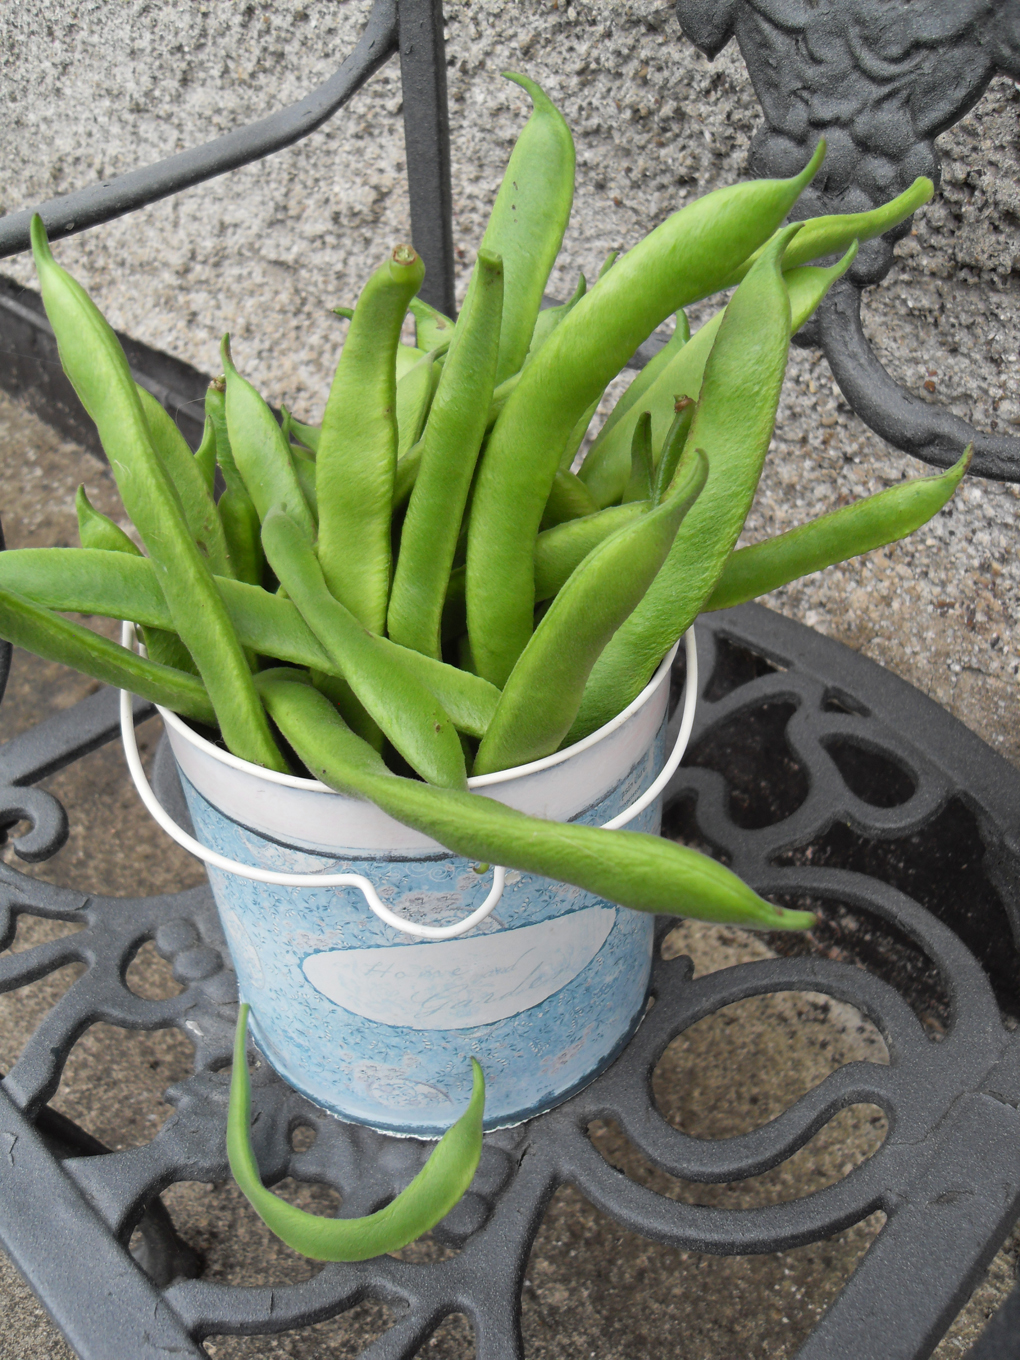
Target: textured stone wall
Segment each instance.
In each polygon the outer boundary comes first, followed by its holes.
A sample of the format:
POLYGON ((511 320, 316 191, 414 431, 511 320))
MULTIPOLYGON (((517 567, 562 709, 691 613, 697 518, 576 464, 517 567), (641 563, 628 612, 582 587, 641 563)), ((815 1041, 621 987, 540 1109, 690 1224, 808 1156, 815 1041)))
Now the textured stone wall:
MULTIPOLYGON (((59 245, 59 258, 77 273, 117 326, 212 372, 222 331, 232 331, 236 359, 269 396, 314 419, 321 409, 342 331, 328 309, 355 298, 359 283, 389 245, 409 234, 398 70, 391 64, 331 124, 278 156, 59 245)), ((576 135, 579 174, 574 217, 550 291, 561 293, 685 201, 741 175, 760 112, 735 46, 709 63, 681 36, 671 5, 600 0, 446 0, 457 239, 465 273, 527 102, 498 72, 519 69, 541 82, 562 107, 576 135)), ((290 0, 151 4, 149 0, 24 0, 0 8, 3 119, 0 149, 0 206, 7 212, 194 144, 297 98, 328 75, 353 43, 369 6, 364 0, 290 0)), ((938 141, 946 164, 942 190, 898 248, 897 268, 869 299, 867 325, 882 358, 896 377, 984 427, 1020 431, 1018 90, 1000 77, 970 116, 938 141)), ((972 480, 952 510, 910 544, 817 576, 771 602, 855 644, 921 685, 1018 759, 1017 715, 1018 493, 1015 488, 972 480)), ((846 410, 820 357, 808 351, 793 354, 772 457, 748 532, 751 538, 925 469, 885 446, 846 410)), ((0 271, 31 284, 32 267, 24 257, 0 262, 0 271)))

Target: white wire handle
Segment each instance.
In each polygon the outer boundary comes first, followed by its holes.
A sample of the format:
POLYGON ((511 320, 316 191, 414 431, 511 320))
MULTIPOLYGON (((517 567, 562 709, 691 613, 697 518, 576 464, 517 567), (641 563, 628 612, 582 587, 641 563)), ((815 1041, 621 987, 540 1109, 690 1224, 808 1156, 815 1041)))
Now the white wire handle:
MULTIPOLYGON (((183 830, 169 815, 154 794, 140 761, 134 726, 131 692, 120 690, 120 722, 122 742, 130 775, 144 806, 165 832, 188 852, 208 865, 253 881, 282 886, 314 887, 351 886, 360 889, 371 911, 393 929, 421 939, 442 940, 461 936, 486 919, 500 900, 505 886, 506 869, 494 865, 492 888, 481 905, 461 921, 445 927, 421 926, 398 916, 384 905, 370 880, 361 875, 349 873, 289 873, 247 866, 209 849, 183 830)), ((683 756, 692 729, 698 687, 696 650, 693 628, 684 636, 687 664, 681 725, 674 748, 658 777, 632 805, 602 826, 613 831, 627 824, 653 802, 671 778, 683 756)), ((137 642, 133 623, 122 622, 121 644, 130 649, 137 642)))

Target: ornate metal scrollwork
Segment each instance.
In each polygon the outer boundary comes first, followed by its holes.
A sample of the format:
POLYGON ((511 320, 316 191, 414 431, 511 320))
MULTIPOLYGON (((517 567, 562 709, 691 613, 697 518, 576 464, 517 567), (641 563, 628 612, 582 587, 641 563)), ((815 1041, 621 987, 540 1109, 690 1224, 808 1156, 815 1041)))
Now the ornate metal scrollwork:
MULTIPOLYGON (((797 207, 797 215, 863 211, 905 189, 920 174, 939 182, 941 167, 934 139, 973 108, 996 73, 1020 78, 1020 7, 1015 0, 920 0, 894 5, 876 0, 676 0, 681 30, 711 58, 735 36, 766 119, 751 145, 750 164, 755 175, 787 175, 801 168, 822 135, 829 142, 825 164, 797 207)), ((974 443, 973 473, 1000 480, 1020 481, 1020 439, 984 433, 899 386, 880 364, 863 332, 860 315, 861 289, 880 280, 892 266, 894 242, 910 230, 908 221, 881 238, 864 244, 846 279, 836 286, 803 336, 803 342, 822 348, 849 405, 874 431, 899 448, 937 466, 949 466, 969 441, 974 443)))

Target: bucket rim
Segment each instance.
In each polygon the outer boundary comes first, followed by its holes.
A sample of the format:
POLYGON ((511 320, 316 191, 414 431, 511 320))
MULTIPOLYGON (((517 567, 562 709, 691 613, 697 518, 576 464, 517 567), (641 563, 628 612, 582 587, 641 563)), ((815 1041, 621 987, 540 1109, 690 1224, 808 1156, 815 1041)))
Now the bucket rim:
MULTIPOLYGON (((641 693, 607 723, 579 741, 542 759, 488 774, 469 777, 467 786, 472 790, 514 781, 556 766, 605 740, 623 725, 648 702, 668 673, 680 644, 679 640, 666 655, 641 693)), ((198 733, 172 710, 156 705, 164 724, 184 740, 219 763, 277 785, 313 792, 326 792, 338 797, 344 796, 320 781, 271 770, 247 761, 216 745, 198 733)))

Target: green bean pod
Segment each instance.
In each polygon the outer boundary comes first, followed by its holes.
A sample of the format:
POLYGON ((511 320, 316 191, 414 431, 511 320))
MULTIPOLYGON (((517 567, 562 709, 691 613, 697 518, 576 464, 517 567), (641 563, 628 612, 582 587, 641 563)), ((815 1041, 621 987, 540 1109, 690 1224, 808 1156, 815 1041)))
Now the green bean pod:
POLYGON ((300 527, 310 541, 315 539, 316 525, 297 478, 288 440, 268 405, 254 387, 240 375, 232 361, 229 336, 225 336, 220 347, 226 382, 226 418, 229 441, 235 464, 261 521, 273 507, 283 509, 300 527))
POLYGON ((525 364, 531 361, 559 323, 585 294, 587 287, 585 276, 581 274, 574 294, 564 303, 541 308, 537 316, 526 359, 525 364))
POLYGON ((237 756, 281 771, 285 768, 252 682, 251 673, 205 561, 189 533, 178 496, 153 447, 147 422, 123 351, 115 335, 82 288, 53 260, 40 216, 32 218, 32 245, 46 310, 56 336, 62 364, 96 425, 127 512, 145 544, 170 611, 174 628, 193 657, 215 712, 226 744, 237 756))
POLYGON ((905 537, 931 519, 948 502, 969 466, 973 447, 969 444, 958 462, 940 475, 906 480, 870 497, 864 498, 782 534, 733 552, 702 612, 726 608, 755 598, 809 574, 905 537))
MULTIPOLYGON (((930 200, 935 189, 932 180, 923 176, 917 178, 907 190, 879 207, 861 213, 820 216, 803 220, 801 231, 788 248, 783 264, 785 271, 825 256, 845 252, 853 242, 864 242, 886 233, 930 200)), ((760 250, 750 256, 732 275, 725 287, 739 282, 753 265, 760 254, 760 250)))
POLYGON ((94 508, 89 500, 84 485, 79 485, 76 493, 75 504, 80 539, 83 548, 125 553, 140 557, 144 555, 132 539, 111 519, 94 508))
POLYGON ((576 741, 601 726, 636 697, 667 650, 693 622, 711 592, 739 536, 753 500, 771 438, 788 355, 791 326, 790 300, 779 264, 786 245, 799 228, 795 225, 776 235, 730 300, 709 358, 686 448, 705 450, 710 470, 705 488, 680 528, 666 562, 642 599, 611 640, 594 667, 569 741, 576 741))
MULTIPOLYGON (((644 389, 640 409, 652 411, 652 448, 661 448, 674 417, 676 400, 684 396, 696 401, 700 393, 705 366, 725 314, 724 307, 707 321, 644 389)), ((622 495, 630 470, 630 443, 639 411, 633 406, 611 426, 608 420, 592 445, 579 473, 599 506, 612 504, 622 495)), ((813 313, 831 286, 850 266, 858 250, 853 242, 843 258, 831 268, 798 268, 784 274, 791 304, 792 328, 794 334, 813 313)))
POLYGON ((570 520, 589 516, 599 510, 585 484, 570 471, 556 470, 540 523, 540 529, 544 531, 570 520))
POLYGON ((207 391, 205 401, 206 417, 212 422, 216 446, 216 460, 223 474, 225 489, 217 503, 217 509, 223 528, 231 566, 231 574, 237 579, 257 586, 261 581, 264 563, 260 538, 260 522, 258 514, 235 463, 228 436, 226 418, 225 378, 213 380, 207 391))
POLYGON ((264 1186, 250 1141, 251 1097, 246 1055, 246 1040, 249 1004, 240 1005, 235 1035, 227 1127, 227 1152, 231 1170, 240 1189, 272 1232, 294 1250, 314 1260, 351 1262, 362 1261, 401 1249, 440 1222, 460 1200, 473 1179, 481 1155, 484 1100, 484 1079, 480 1065, 472 1058, 472 1094, 467 1108, 437 1144, 425 1164, 408 1186, 383 1208, 370 1215, 353 1219, 314 1215, 278 1197, 264 1186))
POLYGON ((186 523, 193 539, 213 572, 220 575, 230 574, 227 545, 214 500, 202 471, 177 426, 163 406, 144 388, 137 386, 138 395, 156 454, 179 496, 186 523))
POLYGON ((328 590, 316 555, 300 529, 283 511, 273 510, 264 519, 262 534, 267 558, 280 582, 364 708, 400 754, 426 781, 447 787, 466 787, 466 774, 463 751, 453 723, 434 696, 390 650, 379 646, 375 637, 328 590))
POLYGON ((419 440, 428 414, 434 391, 434 353, 426 353, 396 384, 396 417, 398 433, 397 457, 399 462, 419 440))
MULTIPOLYGON (((14 549, 0 555, 0 585, 47 609, 131 620, 147 628, 171 628, 171 618, 150 561, 142 556, 125 559, 106 550, 14 549)), ((290 600, 231 578, 216 577, 216 583, 241 643, 255 653, 318 671, 343 673, 323 648, 290 600)), ((475 675, 403 647, 383 637, 375 637, 375 643, 415 676, 434 696, 460 731, 480 738, 488 728, 500 691, 475 675)))
MULTIPOLYGON (((134 558, 143 558, 140 549, 116 523, 93 507, 89 501, 84 486, 79 486, 76 496, 76 508, 80 538, 84 549, 125 554, 134 558)), ((142 635, 149 657, 155 662, 194 674, 197 673, 192 658, 173 629, 166 610, 166 628, 142 627, 142 635)), ((142 622, 131 613, 122 613, 116 617, 142 622)), ((35 592, 30 588, 25 594, 25 598, 35 601, 35 592)), ((70 566, 75 560, 63 558, 61 565, 70 566)), ((86 609, 74 612, 90 613, 99 612, 86 609)), ((161 604, 166 605, 159 591, 161 604)))
POLYGON ((771 234, 819 166, 825 146, 821 145, 803 172, 789 180, 758 180, 713 192, 672 216, 625 254, 566 316, 524 372, 492 430, 476 481, 470 519, 467 561, 467 609, 473 656, 481 674, 501 687, 531 635, 534 601, 533 556, 537 532, 564 446, 579 417, 661 321, 675 310, 715 290, 733 267, 771 234))
MULTIPOLYGON (((555 596, 576 568, 593 549, 606 538, 650 508, 650 504, 631 503, 625 506, 615 506, 588 516, 565 521, 539 534, 536 541, 535 560, 535 590, 536 604, 555 596)), ((443 615, 443 642, 459 637, 466 629, 465 592, 465 571, 462 566, 451 573, 443 615)), ((2 559, 0 559, 0 580, 2 580, 2 559)))
POLYGON ((623 504, 635 501, 646 501, 651 498, 653 475, 654 471, 651 436, 651 412, 644 411, 635 425, 632 440, 631 465, 630 477, 622 499, 623 504))
POLYGON ((495 380, 496 386, 522 368, 533 338, 548 275, 559 252, 573 201, 575 158, 573 139, 565 120, 538 85, 524 76, 504 71, 504 76, 524 89, 532 101, 533 111, 517 140, 495 200, 480 248, 502 259, 504 272, 504 299, 499 356, 495 380))
POLYGON ((380 634, 384 631, 390 587, 391 555, 391 524, 398 439, 395 411, 396 397, 395 357, 405 314, 424 277, 424 265, 410 246, 398 246, 389 260, 372 275, 359 298, 328 397, 316 462, 319 511, 319 558, 329 589, 365 626, 380 634))
POLYGON ((689 322, 684 311, 680 309, 676 314, 676 323, 672 334, 664 346, 642 367, 615 404, 587 455, 584 465, 589 468, 585 481, 590 479, 593 467, 598 458, 594 448, 606 439, 617 423, 635 407, 645 410, 644 396, 691 338, 689 322))
POLYGON ((151 702, 164 706, 209 726, 216 726, 217 718, 207 692, 200 680, 194 676, 140 656, 81 625, 64 618, 6 589, 0 589, 0 637, 39 656, 74 668, 106 684, 130 691, 151 702))
POLYGON ((681 523, 704 487, 708 471, 705 457, 695 455, 662 505, 644 514, 599 545, 586 558, 555 597, 507 680, 490 726, 478 750, 473 773, 486 774, 543 758, 557 749, 575 719, 592 666, 619 626, 637 605, 667 557, 681 523))
POLYGON ((675 474, 689 435, 696 408, 695 402, 688 397, 681 397, 675 403, 675 415, 659 455, 650 495, 653 504, 660 503, 675 474))
POLYGON ((702 854, 659 836, 633 831, 612 831, 532 817, 478 794, 434 787, 392 774, 374 751, 350 732, 332 706, 293 671, 268 670, 256 679, 270 713, 315 778, 348 795, 368 799, 399 821, 426 834, 453 853, 478 862, 500 864, 568 883, 625 907, 760 929, 804 930, 815 923, 812 913, 790 911, 767 903, 724 866, 702 854))
POLYGON ((450 346, 457 323, 420 298, 416 297, 410 300, 409 309, 414 317, 416 330, 416 347, 423 352, 431 352, 450 346))
POLYGON ((216 457, 216 438, 214 426, 210 418, 206 415, 204 424, 202 440, 194 455, 195 464, 202 478, 203 483, 211 498, 214 494, 216 457))
POLYGON ((590 404, 578 419, 561 453, 558 470, 562 472, 570 472, 577 453, 587 433, 592 420, 597 412, 604 395, 604 389, 590 404))
POLYGON ((290 422, 292 437, 310 450, 313 454, 317 453, 321 431, 321 427, 309 425, 298 421, 291 415, 290 422))
POLYGON ((463 309, 422 437, 419 469, 404 520, 387 617, 387 629, 392 640, 439 659, 443 604, 472 479, 485 430, 499 352, 503 298, 503 267, 498 257, 480 251, 463 309))

